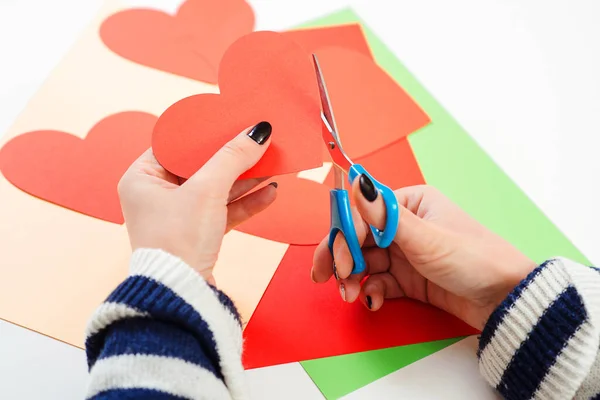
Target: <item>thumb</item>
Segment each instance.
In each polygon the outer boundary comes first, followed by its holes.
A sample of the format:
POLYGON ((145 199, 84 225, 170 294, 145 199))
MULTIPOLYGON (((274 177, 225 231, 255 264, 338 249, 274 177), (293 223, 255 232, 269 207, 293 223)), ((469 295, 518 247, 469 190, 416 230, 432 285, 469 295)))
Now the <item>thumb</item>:
POLYGON ((206 164, 187 180, 184 185, 190 187, 198 187, 204 190, 208 183, 218 195, 228 196, 232 186, 239 176, 251 168, 259 161, 266 151, 270 144, 270 138, 272 130, 272 126, 269 122, 263 121, 252 127, 244 130, 215 153, 206 163, 206 164))
MULTIPOLYGON (((399 210, 400 216, 396 236, 394 240, 400 247, 403 251, 410 250, 418 253, 427 252, 432 244, 432 239, 437 237, 435 230, 428 222, 423 220, 406 208, 403 204, 402 198, 398 198, 397 192, 395 193, 399 203, 399 210)), ((363 219, 370 225, 380 230, 385 229, 386 217, 386 208, 383 198, 378 191, 370 178, 366 175, 361 175, 353 181, 352 191, 357 208, 363 219)))

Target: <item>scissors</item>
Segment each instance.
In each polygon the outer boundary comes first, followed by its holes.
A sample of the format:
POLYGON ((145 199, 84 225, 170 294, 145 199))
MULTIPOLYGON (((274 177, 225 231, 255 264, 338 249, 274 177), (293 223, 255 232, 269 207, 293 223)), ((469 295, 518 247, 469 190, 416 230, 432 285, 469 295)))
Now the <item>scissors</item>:
MULTIPOLYGON (((328 242, 329 250, 333 257, 333 244, 338 233, 342 233, 346 241, 354 263, 352 273, 356 274, 364 271, 366 266, 353 221, 351 207, 348 192, 345 188, 345 182, 344 175, 347 175, 350 184, 361 175, 368 176, 383 199, 386 211, 386 220, 384 229, 380 230, 373 226, 370 227, 376 245, 381 248, 389 247, 395 236, 398 228, 399 214, 398 202, 394 193, 390 188, 377 181, 360 165, 353 162, 344 151, 342 147, 323 75, 316 55, 312 54, 316 72, 322 107, 321 117, 327 129, 323 131, 323 137, 333 162, 335 187, 330 192, 331 221, 328 242)), ((334 262, 334 272, 337 279, 337 274, 334 262)))

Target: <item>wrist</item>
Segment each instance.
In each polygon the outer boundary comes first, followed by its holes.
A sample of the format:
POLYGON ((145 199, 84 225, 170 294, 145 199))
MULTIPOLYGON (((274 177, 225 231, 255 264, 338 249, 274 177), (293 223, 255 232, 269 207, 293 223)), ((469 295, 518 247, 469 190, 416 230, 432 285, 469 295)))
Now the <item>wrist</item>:
POLYGON ((523 281, 538 265, 532 260, 520 253, 511 257, 500 260, 492 270, 497 271, 500 278, 494 285, 488 288, 489 295, 485 305, 481 310, 479 317, 481 324, 481 329, 486 324, 492 314, 523 281))
POLYGON ((163 251, 180 260, 212 284, 213 284, 212 271, 216 262, 216 256, 211 255, 207 255, 201 252, 196 251, 193 246, 190 246, 183 242, 178 243, 171 240, 165 240, 168 238, 162 238, 158 237, 154 238, 143 238, 146 240, 134 239, 132 236, 131 241, 132 252, 135 252, 146 249, 153 249, 163 251))
POLYGON ((147 253, 162 253, 177 261, 196 273, 212 285, 215 283, 212 275, 212 271, 214 267, 214 263, 210 263, 202 262, 189 255, 190 252, 182 251, 182 249, 176 246, 160 245, 154 245, 136 246, 132 245, 133 254, 134 256, 147 253))

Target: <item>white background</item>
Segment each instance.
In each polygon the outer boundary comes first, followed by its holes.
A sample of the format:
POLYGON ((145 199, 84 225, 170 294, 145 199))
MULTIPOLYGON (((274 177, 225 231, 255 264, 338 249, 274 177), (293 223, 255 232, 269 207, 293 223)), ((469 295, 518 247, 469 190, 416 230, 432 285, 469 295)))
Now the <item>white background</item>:
MULTIPOLYGON (((600 123, 600 2, 593 0, 379 0, 330 0, 324 1, 256 0, 251 2, 257 16, 257 29, 283 29, 350 5, 439 101, 592 262, 600 263, 599 233, 600 217, 600 168, 598 160, 600 123)), ((0 134, 7 129, 98 8, 101 0, 0 0, 0 134)), ((12 399, 54 398, 58 399, 81 398, 85 380, 85 363, 82 351, 0 322, 0 397, 12 399), (32 382, 41 382, 39 389, 33 388, 32 382)), ((407 371, 432 376, 410 386, 410 397, 437 398, 439 393, 465 395, 464 387, 471 387, 473 398, 484 397, 472 363, 452 371, 452 379, 437 379, 429 361, 423 360, 407 371)), ((304 399, 311 393, 310 382, 294 365, 279 369, 281 376, 290 378, 287 384, 305 388, 304 399)), ((178 0, 129 0, 134 5, 153 5, 172 10, 176 8, 178 0)), ((386 398, 392 397, 386 388, 373 386, 371 390, 386 398)), ((396 388, 415 381, 397 376, 396 388)), ((463 347, 433 357, 454 357, 463 347)))

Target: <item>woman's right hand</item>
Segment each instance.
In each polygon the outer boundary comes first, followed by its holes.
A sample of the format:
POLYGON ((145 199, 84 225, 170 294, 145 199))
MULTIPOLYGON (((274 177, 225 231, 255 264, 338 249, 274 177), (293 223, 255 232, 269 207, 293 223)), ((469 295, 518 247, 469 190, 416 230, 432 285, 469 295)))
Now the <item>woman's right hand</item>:
MULTIPOLYGON (((350 253, 342 235, 338 235, 334 244, 334 255, 340 293, 345 301, 352 302, 359 298, 370 310, 378 310, 383 304, 385 299, 405 296, 434 305, 458 317, 477 329, 482 329, 491 313, 517 284, 535 268, 536 264, 508 242, 484 227, 453 203, 439 191, 429 186, 418 186, 402 188, 395 192, 400 206, 400 218, 397 234, 391 246, 385 250, 375 246, 368 223, 382 230, 385 224, 385 205, 368 177, 363 175, 354 180, 352 193, 357 206, 354 210, 354 222, 367 266, 362 274, 351 275, 353 264, 350 253)), ((329 251, 326 237, 316 249, 312 277, 314 282, 323 283, 329 280, 334 273, 333 266, 334 260, 329 251)))

